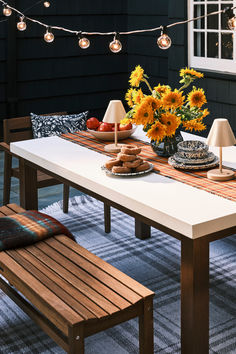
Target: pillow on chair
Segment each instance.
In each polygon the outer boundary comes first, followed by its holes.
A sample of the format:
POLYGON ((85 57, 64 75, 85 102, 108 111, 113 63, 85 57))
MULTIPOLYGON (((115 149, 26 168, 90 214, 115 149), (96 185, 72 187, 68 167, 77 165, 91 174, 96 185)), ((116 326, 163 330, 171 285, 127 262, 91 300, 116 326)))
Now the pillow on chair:
POLYGON ((39 115, 32 113, 30 114, 31 118, 33 134, 33 138, 39 138, 53 136, 59 136, 64 133, 72 133, 81 130, 86 130, 86 123, 88 111, 77 114, 65 115, 55 115, 47 116, 39 115))

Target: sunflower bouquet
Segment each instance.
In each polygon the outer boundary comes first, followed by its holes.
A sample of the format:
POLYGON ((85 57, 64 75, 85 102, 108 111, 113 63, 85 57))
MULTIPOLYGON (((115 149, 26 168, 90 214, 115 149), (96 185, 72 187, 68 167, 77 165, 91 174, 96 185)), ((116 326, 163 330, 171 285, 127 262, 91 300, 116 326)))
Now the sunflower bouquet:
POLYGON ((173 89, 169 86, 159 84, 152 89, 148 81, 148 77, 142 68, 139 64, 132 72, 129 80, 131 88, 128 89, 125 97, 128 104, 131 108, 122 122, 124 124, 130 122, 139 125, 143 125, 143 128, 149 138, 160 143, 163 139, 174 136, 177 128, 182 127, 190 131, 203 131, 206 127, 203 122, 203 118, 209 114, 208 109, 202 109, 202 107, 207 101, 203 89, 193 86, 191 91, 184 97, 184 90, 195 80, 203 77, 203 74, 192 69, 187 68, 179 70, 181 79, 179 82, 183 85, 178 89, 173 89), (141 83, 145 83, 151 94, 146 95, 140 87, 141 83))

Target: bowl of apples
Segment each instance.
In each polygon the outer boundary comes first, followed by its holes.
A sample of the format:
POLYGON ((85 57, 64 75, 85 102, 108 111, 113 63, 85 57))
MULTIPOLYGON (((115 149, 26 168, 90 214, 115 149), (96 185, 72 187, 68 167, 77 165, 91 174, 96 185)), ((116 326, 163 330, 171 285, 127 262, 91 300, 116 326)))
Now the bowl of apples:
MULTIPOLYGON (((115 125, 110 123, 100 122, 97 118, 93 117, 88 119, 86 123, 87 127, 87 131, 94 137, 101 140, 110 141, 114 141, 114 135, 115 125)), ((126 124, 118 124, 117 139, 120 140, 128 138, 135 130, 136 128, 130 123, 126 124)))

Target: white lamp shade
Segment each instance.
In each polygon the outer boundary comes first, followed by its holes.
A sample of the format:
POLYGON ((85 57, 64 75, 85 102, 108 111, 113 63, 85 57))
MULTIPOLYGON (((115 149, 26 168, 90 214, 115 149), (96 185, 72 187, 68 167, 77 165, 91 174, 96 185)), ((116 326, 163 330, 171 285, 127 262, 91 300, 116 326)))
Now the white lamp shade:
POLYGON ((122 103, 120 100, 111 100, 105 113, 103 120, 103 122, 110 123, 119 123, 125 117, 126 113, 126 112, 122 103))
POLYGON ((211 128, 208 136, 206 142, 209 146, 213 146, 222 147, 231 146, 235 144, 236 144, 236 140, 233 132, 227 119, 223 118, 217 118, 219 119, 215 119, 211 128))

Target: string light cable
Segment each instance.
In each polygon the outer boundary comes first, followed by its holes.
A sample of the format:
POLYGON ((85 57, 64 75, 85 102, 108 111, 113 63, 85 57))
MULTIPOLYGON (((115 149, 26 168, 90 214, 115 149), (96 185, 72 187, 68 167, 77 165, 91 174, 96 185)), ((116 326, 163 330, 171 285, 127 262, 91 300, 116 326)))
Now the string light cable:
MULTIPOLYGON (((52 26, 37 20, 26 15, 17 9, 11 6, 7 2, 0 0, 3 6, 3 14, 8 17, 12 14, 12 11, 18 14, 20 18, 20 21, 17 25, 17 28, 21 31, 25 30, 26 26, 22 22, 29 21, 37 24, 46 28, 46 32, 44 36, 45 41, 50 43, 54 40, 54 36, 51 30, 56 30, 63 31, 68 33, 75 34, 79 38, 78 45, 83 49, 87 49, 90 45, 90 40, 85 36, 90 36, 94 35, 101 36, 113 36, 113 41, 109 45, 110 50, 114 53, 121 52, 122 46, 120 39, 120 35, 129 35, 141 33, 153 32, 161 30, 161 36, 157 40, 158 46, 162 49, 168 49, 171 45, 171 40, 167 33, 167 29, 171 28, 175 26, 185 24, 202 19, 207 17, 212 16, 223 13, 228 17, 228 25, 230 30, 236 30, 236 18, 233 10, 236 9, 236 6, 232 7, 228 7, 224 9, 206 14, 200 16, 185 20, 169 24, 165 26, 160 25, 160 26, 154 28, 133 30, 124 32, 91 32, 71 30, 71 29, 58 26, 52 26), (22 24, 18 27, 19 23, 22 24)), ((50 7, 50 2, 44 2, 44 7, 50 7)), ((25 12, 37 4, 44 1, 39 1, 29 8, 24 11, 25 12)))

